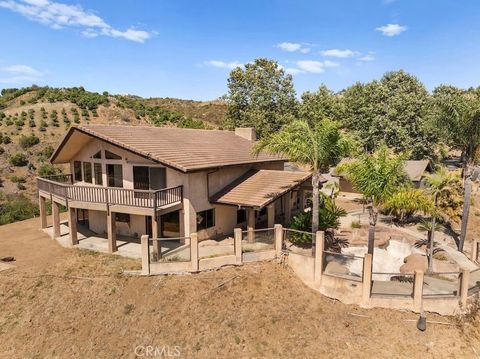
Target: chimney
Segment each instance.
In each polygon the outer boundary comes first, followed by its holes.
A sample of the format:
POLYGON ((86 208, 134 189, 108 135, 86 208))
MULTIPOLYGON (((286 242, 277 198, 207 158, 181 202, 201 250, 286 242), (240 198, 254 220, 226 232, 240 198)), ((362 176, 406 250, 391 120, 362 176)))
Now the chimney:
POLYGON ((251 127, 247 127, 245 128, 235 128, 235 135, 239 136, 250 141, 256 141, 256 132, 255 128, 251 127))

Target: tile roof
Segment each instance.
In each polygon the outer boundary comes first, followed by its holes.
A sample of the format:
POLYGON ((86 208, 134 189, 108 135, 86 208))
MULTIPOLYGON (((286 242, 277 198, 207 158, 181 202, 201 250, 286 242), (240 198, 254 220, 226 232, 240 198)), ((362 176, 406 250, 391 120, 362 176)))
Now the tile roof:
POLYGON ((283 157, 261 153, 256 157, 251 154, 253 142, 236 135, 231 131, 190 129, 142 126, 93 125, 73 126, 66 135, 62 142, 51 157, 53 163, 58 155, 68 143, 68 138, 76 131, 95 137, 150 159, 185 172, 211 168, 262 162, 279 161, 285 161, 283 157))
POLYGON ((269 204, 287 192, 306 181, 311 177, 311 173, 270 170, 252 170, 230 184, 209 199, 213 203, 233 205, 241 206, 245 207, 262 208, 269 204))

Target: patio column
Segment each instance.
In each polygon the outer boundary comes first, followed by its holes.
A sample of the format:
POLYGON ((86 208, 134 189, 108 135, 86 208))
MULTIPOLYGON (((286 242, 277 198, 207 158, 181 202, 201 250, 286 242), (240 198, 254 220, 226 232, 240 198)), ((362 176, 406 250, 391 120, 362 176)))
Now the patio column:
POLYGON ((60 204, 56 202, 52 201, 52 205, 53 225, 53 239, 60 237, 60 204))
POLYGON ((70 240, 72 245, 76 245, 78 244, 77 223, 77 215, 76 208, 69 207, 68 212, 68 218, 69 234, 70 240))
POLYGON ((248 209, 247 210, 247 229, 248 233, 247 238, 248 243, 253 243, 255 238, 254 236, 255 224, 255 210, 252 208, 248 209))
POLYGON ((275 224, 275 207, 274 203, 271 203, 271 204, 267 206, 267 227, 269 228, 273 228, 275 224))
POLYGON ((414 311, 419 312, 422 310, 422 304, 423 288, 424 276, 424 272, 420 270, 415 270, 414 273, 414 280, 413 297, 413 301, 414 311))
MULTIPOLYGON (((158 239, 159 237, 159 233, 158 229, 159 225, 157 216, 153 215, 152 217, 151 215, 151 222, 152 226, 151 230, 152 236, 153 239, 158 239)), ((161 257, 161 242, 158 240, 153 240, 153 253, 154 258, 160 259, 161 257)))
POLYGON ((284 203, 285 209, 284 207, 285 221, 285 226, 287 226, 290 220, 291 216, 291 192, 287 192, 284 196, 284 203))
POLYGON ((111 211, 107 213, 107 224, 108 246, 108 252, 111 253, 117 251, 116 238, 116 228, 115 213, 111 211))
POLYGON ((180 210, 179 213, 179 236, 181 237, 185 237, 185 217, 184 210, 180 210))
POLYGON ((47 223, 46 204, 46 198, 42 196, 39 195, 39 210, 40 214, 41 226, 42 229, 47 228, 47 223))

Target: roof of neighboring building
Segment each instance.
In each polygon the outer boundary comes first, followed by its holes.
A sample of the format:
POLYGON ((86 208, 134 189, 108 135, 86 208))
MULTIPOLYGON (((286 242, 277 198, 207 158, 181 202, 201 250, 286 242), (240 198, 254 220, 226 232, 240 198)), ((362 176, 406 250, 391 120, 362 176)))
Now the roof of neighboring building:
POLYGON ((53 154, 51 158, 52 163, 62 163, 69 162, 79 150, 93 138, 97 138, 141 156, 185 172, 204 169, 263 162, 286 161, 283 157, 261 153, 256 158, 252 153, 253 142, 236 135, 233 131, 189 129, 141 126, 93 125, 85 126, 72 126, 64 137, 62 141, 53 154))
MULTIPOLYGON (((412 181, 416 182, 421 180, 425 173, 431 169, 430 162, 427 160, 409 160, 405 162, 404 168, 405 172, 410 179, 412 181)), ((338 173, 335 167, 331 172, 331 176, 343 177, 345 173, 338 173)), ((344 159, 340 161, 339 165, 353 161, 353 159, 344 159)))
POLYGON ((271 203, 289 191, 305 182, 312 176, 311 173, 270 170, 251 170, 227 186, 212 197, 210 201, 214 203, 240 206, 245 207, 262 208, 271 203))

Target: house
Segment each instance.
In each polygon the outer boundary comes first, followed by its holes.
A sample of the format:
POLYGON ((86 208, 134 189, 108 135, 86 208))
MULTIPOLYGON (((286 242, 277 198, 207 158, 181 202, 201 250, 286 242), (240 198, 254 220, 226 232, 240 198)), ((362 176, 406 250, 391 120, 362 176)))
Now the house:
MULTIPOLYGON (((428 160, 409 160, 405 162, 404 169, 405 172, 416 188, 421 188, 425 187, 425 175, 432 172, 433 168, 428 160)), ((358 193, 351 182, 346 179, 344 174, 337 172, 336 168, 334 168, 331 173, 332 177, 337 177, 339 182, 339 189, 341 192, 358 193)), ((348 159, 343 159, 339 165, 350 160, 348 159)))
POLYGON ((110 253, 115 251, 117 235, 136 237, 146 234, 154 238, 179 237, 188 239, 191 233, 197 233, 199 240, 230 235, 235 227, 244 226, 250 229, 262 226, 269 228, 275 223, 287 223, 294 212, 304 208, 306 190, 311 191, 311 173, 299 171, 284 171, 285 158, 263 153, 253 157, 252 150, 255 139, 255 131, 251 128, 243 128, 232 131, 206 130, 136 126, 88 125, 71 127, 51 156, 50 161, 54 164, 63 164, 69 167, 71 174, 37 179, 42 227, 46 227, 46 200, 52 200, 54 238, 60 235, 59 213, 60 205, 67 207, 71 243, 78 244, 77 226, 81 225, 96 233, 107 235, 110 253))

